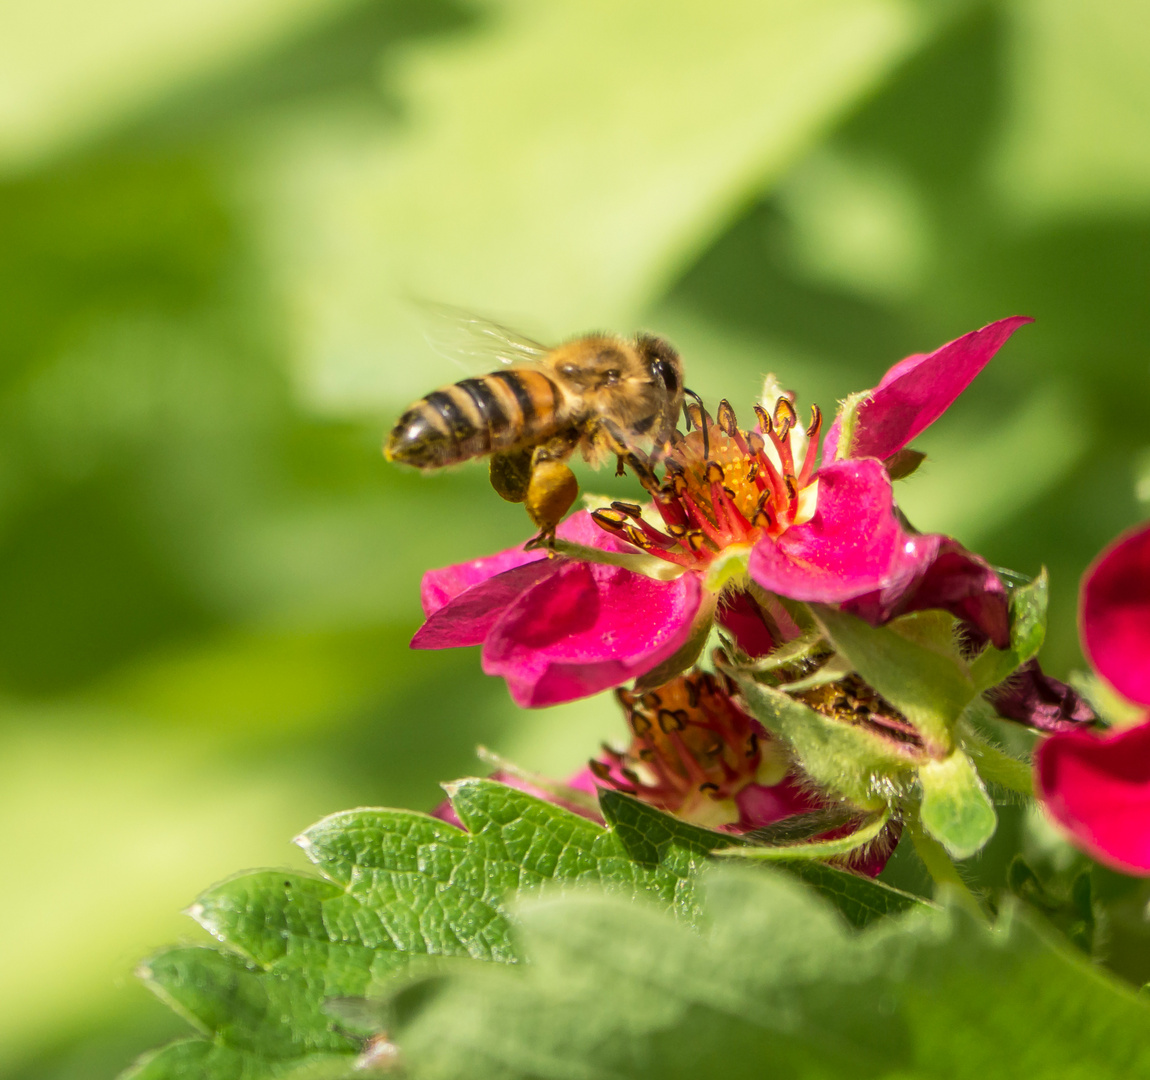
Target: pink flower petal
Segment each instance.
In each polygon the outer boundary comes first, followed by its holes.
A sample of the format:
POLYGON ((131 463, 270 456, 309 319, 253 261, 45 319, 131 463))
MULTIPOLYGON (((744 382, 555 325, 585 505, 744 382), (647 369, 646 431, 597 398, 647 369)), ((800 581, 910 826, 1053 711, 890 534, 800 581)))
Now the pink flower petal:
POLYGON ((746 655, 752 658, 762 657, 773 651, 778 644, 769 629, 762 610, 754 598, 747 591, 740 590, 722 593, 716 613, 716 622, 727 631, 746 655))
POLYGON ((1037 659, 1031 659, 1014 672, 1005 682, 987 693, 999 716, 1016 721, 1045 732, 1072 731, 1097 720, 1095 713, 1080 695, 1070 686, 1045 674, 1042 670, 1037 659))
MULTIPOLYGON (((422 580, 421 597, 425 615, 430 616, 464 591, 510 569, 547 558, 546 552, 538 550, 526 551, 517 546, 492 555, 426 572, 422 580)), ((557 530, 557 536, 567 541, 614 552, 635 550, 598 527, 587 511, 578 511, 561 523, 557 530)))
MULTIPOLYGON (((907 445, 944 413, 1019 326, 1034 321, 1028 317, 1017 316, 998 321, 961 337, 928 354, 916 354, 897 363, 886 373, 867 401, 860 407, 849 456, 885 459, 907 445)), ((822 459, 828 462, 834 459, 841 430, 837 417, 828 434, 822 459)))
MULTIPOLYGON (((571 802, 552 792, 536 786, 527 780, 504 770, 496 770, 487 778, 563 808, 602 825, 603 820, 600 814, 590 808, 571 802)), ((598 790, 589 768, 584 768, 567 782, 565 786, 597 796, 598 790)), ((462 829, 464 825, 449 800, 445 799, 431 811, 430 815, 462 829)))
POLYGON ((1084 575, 1081 595, 1080 624, 1083 647, 1095 669, 1124 696, 1137 703, 1150 705, 1150 524, 1145 524, 1121 537, 1098 557, 1084 575))
POLYGON ((424 574, 421 586, 421 599, 425 615, 430 617, 465 591, 509 570, 530 563, 546 559, 546 553, 541 551, 525 551, 520 548, 514 548, 467 562, 429 571, 424 574))
POLYGON ((728 826, 726 831, 741 833, 770 826, 795 815, 807 814, 822 808, 825 804, 811 793, 801 788, 792 775, 787 775, 780 783, 770 786, 754 783, 749 784, 736 794, 735 802, 740 812, 739 822, 732 826, 728 826))
POLYGON ((436 818, 454 826, 462 830, 464 826, 461 820, 456 813, 449 799, 444 799, 430 812, 430 816, 436 818))
POLYGON ((1038 744, 1035 757, 1037 788, 1050 814, 1071 833, 1077 844, 1098 861, 1124 872, 1145 876, 1150 875, 1150 720, 1132 728, 1103 736, 1084 731, 1053 734, 1038 744))
POLYGON ((483 652, 483 671, 505 677, 514 700, 523 707, 539 707, 572 700, 621 684, 656 667, 686 643, 702 601, 702 588, 697 575, 687 573, 670 582, 656 581, 617 567, 565 561, 559 571, 524 592, 506 611, 488 635, 483 652))
POLYGON ((597 779, 589 766, 585 766, 567 779, 566 786, 593 796, 597 798, 602 785, 598 783, 597 779))
POLYGON ((906 582, 901 589, 883 589, 847 602, 842 607, 876 627, 899 615, 927 609, 946 610, 975 627, 983 640, 989 639, 997 649, 1006 649, 1010 643, 1009 599, 1004 584, 986 561, 962 547, 957 541, 939 536, 917 538, 938 544, 934 559, 922 566, 921 574, 906 582))
POLYGON ((779 595, 807 602, 839 603, 880 590, 901 591, 934 560, 942 538, 911 535, 904 530, 894 515, 891 483, 880 461, 869 458, 836 462, 819 470, 817 507, 810 522, 789 528, 777 541, 763 540, 756 545, 749 560, 749 575, 764 588, 779 595))
POLYGON ((527 589, 557 573, 566 560, 544 558, 505 570, 464 590, 433 611, 411 640, 411 649, 437 649, 469 646, 481 644, 507 608, 527 589))

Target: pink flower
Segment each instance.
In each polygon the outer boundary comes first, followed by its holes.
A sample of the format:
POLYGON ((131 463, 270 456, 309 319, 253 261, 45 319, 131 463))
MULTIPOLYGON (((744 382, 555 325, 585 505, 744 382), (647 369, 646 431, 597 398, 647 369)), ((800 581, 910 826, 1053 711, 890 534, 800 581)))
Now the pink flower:
MULTIPOLYGON (((619 790, 685 821, 736 836, 802 817, 814 821, 819 841, 850 835, 859 825, 862 815, 820 794, 797 770, 782 745, 736 704, 726 676, 694 671, 645 694, 617 691, 633 738, 624 751, 605 747, 600 756, 562 785, 500 769, 491 778, 600 822, 604 819, 580 795, 595 794, 602 788, 619 790)), ((893 824, 875 840, 839 860, 842 865, 871 877, 880 873, 899 838, 899 827, 893 824)), ((461 823, 448 801, 433 810, 434 815, 457 826, 461 823)))
POLYGON ((1080 599, 1080 631, 1084 650, 1097 672, 1125 698, 1148 709, 1146 718, 1134 727, 1101 735, 1084 730, 1055 733, 1042 741, 1035 755, 1037 789, 1049 813, 1067 829, 1076 843, 1099 862, 1128 873, 1150 877, 1150 523, 1125 534, 1101 554, 1084 575, 1080 599))
POLYGON ((663 683, 695 662, 713 617, 725 622, 733 593, 753 582, 768 592, 795 600, 839 604, 877 625, 907 611, 940 606, 967 620, 1000 648, 1010 639, 1006 588, 985 562, 945 536, 917 534, 905 527, 895 509, 890 476, 884 463, 942 414, 1025 318, 1015 317, 964 336, 930 354, 911 357, 892 367, 877 388, 846 403, 829 433, 821 467, 816 470, 821 413, 813 408, 811 425, 802 430, 789 395, 779 395, 771 411, 757 406, 758 431, 741 431, 729 403, 721 402, 715 422, 695 408, 695 430, 679 440, 664 458, 662 480, 640 459, 630 461, 652 498, 651 509, 623 502, 569 519, 559 530, 559 550, 572 558, 513 551, 427 574, 422 597, 428 620, 412 642, 417 649, 482 644, 484 671, 504 677, 517 704, 537 707, 567 701, 642 677, 644 687, 663 683))

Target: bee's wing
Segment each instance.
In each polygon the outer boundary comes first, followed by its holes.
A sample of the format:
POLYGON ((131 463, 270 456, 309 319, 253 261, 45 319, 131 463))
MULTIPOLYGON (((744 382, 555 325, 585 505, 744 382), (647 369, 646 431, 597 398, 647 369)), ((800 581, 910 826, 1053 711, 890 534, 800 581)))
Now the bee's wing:
POLYGON ((420 301, 419 305, 425 317, 425 337, 435 352, 459 365, 471 375, 489 371, 494 367, 515 365, 519 366, 536 364, 551 351, 548 347, 502 325, 450 305, 420 301))

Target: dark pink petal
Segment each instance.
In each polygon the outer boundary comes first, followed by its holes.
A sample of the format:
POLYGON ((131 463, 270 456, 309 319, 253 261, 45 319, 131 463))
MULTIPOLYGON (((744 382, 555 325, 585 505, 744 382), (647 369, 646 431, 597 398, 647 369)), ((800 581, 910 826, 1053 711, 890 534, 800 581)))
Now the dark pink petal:
MULTIPOLYGON (((552 792, 547 791, 512 773, 502 770, 496 770, 487 778, 569 810, 583 817, 602 823, 602 816, 587 807, 571 802, 552 792)), ((589 768, 585 768, 566 782, 566 786, 595 796, 598 789, 589 768)), ((462 829, 464 826, 451 804, 450 800, 445 799, 430 812, 432 816, 462 829)))
POLYGON ((989 639, 997 649, 1006 649, 1010 643, 1009 598, 1004 584, 987 562, 952 539, 931 536, 918 539, 937 543, 937 551, 933 559, 922 567, 921 574, 905 582, 901 590, 891 589, 880 590, 847 602, 842 608, 878 627, 898 615, 920 610, 939 609, 948 611, 977 629, 981 639, 989 639))
POLYGON ((430 816, 439 819, 460 829, 464 829, 463 823, 456 813, 449 799, 444 799, 430 812, 430 816))
POLYGON ((913 535, 904 530, 894 514, 891 483, 880 461, 869 459, 837 461, 819 470, 817 505, 812 520, 789 529, 775 541, 763 540, 756 545, 749 560, 749 575, 763 588, 778 595, 808 602, 839 603, 880 590, 890 590, 896 596, 935 559, 942 538, 913 535))
POLYGON ((491 630, 482 653, 484 672, 505 677, 514 700, 524 707, 541 707, 580 698, 623 683, 656 667, 686 643, 703 597, 698 575, 687 573, 672 581, 657 581, 618 567, 566 561, 558 571, 518 596, 491 630))
POLYGON ((597 798, 601 786, 589 766, 585 766, 567 779, 566 786, 574 790, 583 792, 597 798))
POLYGON ((1036 659, 1032 659, 1018 669, 1002 684, 986 694, 999 715, 1045 732, 1058 732, 1075 730, 1097 720, 1095 713, 1074 689, 1066 684, 1045 674, 1036 659))
MULTIPOLYGON (((1017 328, 1034 320, 1017 316, 998 321, 961 337, 928 354, 917 354, 900 361, 889 370, 859 410, 852 445, 847 456, 885 459, 907 445, 946 411, 1017 328)), ((835 455, 841 427, 837 418, 826 438, 823 460, 830 462, 835 455)))
POLYGON ((1150 719, 1135 727, 1102 736, 1086 731, 1059 733, 1045 738, 1036 749, 1036 787, 1049 813, 1070 832, 1077 844, 1098 861, 1126 873, 1150 876, 1150 719))
MULTIPOLYGON (((421 597, 425 615, 430 616, 461 593, 510 569, 547 558, 547 553, 538 550, 524 551, 521 546, 467 562, 429 571, 424 574, 421 589, 421 597)), ((561 523, 557 530, 557 536, 567 541, 614 552, 635 550, 598 527, 587 511, 578 511, 561 523)))
POLYGON ((411 640, 411 647, 417 649, 436 649, 480 645, 507 608, 527 589, 556 573, 567 560, 545 558, 511 568, 466 589, 432 612, 411 640))
POLYGON ((762 609, 750 594, 742 590, 722 593, 716 613, 716 622, 728 632, 742 651, 751 658, 762 657, 773 651, 777 644, 768 626, 762 609))
POLYGON ((747 832, 772 825, 791 817, 816 811, 825 805, 819 798, 801 787, 789 774, 778 784, 767 786, 756 783, 749 784, 736 794, 735 802, 740 812, 739 821, 725 830, 736 833, 747 832))
POLYGON ((429 617, 464 592, 496 576, 516 567, 546 559, 546 553, 541 551, 525 551, 520 548, 514 548, 467 562, 429 571, 424 574, 421 586, 421 599, 425 615, 429 617))
POLYGON ((1145 524, 1121 537, 1101 554, 1084 575, 1081 594, 1080 625, 1083 647, 1096 670, 1124 696, 1137 703, 1150 705, 1150 524, 1145 524))

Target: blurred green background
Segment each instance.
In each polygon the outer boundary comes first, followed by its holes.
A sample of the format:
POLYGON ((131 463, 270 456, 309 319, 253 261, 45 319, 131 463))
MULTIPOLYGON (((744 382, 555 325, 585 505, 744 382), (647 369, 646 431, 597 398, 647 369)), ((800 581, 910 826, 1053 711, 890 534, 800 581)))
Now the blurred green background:
POLYGON ((1053 573, 1053 621, 1044 663, 1056 675, 1081 665, 1073 628, 1077 577, 1106 540, 1150 511, 1150 8, 1133 0, 1011 0, 997 4, 902 0, 298 0, 47 0, 0 5, 0 805, 5 848, 0 908, 0 1074, 20 1080, 107 1077, 182 1025, 132 979, 132 965, 152 948, 196 933, 179 911, 207 884, 243 867, 301 862, 288 839, 322 814, 362 803, 430 807, 439 781, 478 770, 471 748, 482 741, 526 766, 562 775, 620 727, 609 700, 522 714, 471 652, 410 653, 421 570, 522 541, 527 519, 492 495, 481 466, 425 479, 384 465, 380 437, 410 399, 461 374, 426 345, 406 295, 460 304, 552 339, 596 327, 657 329, 681 346, 692 385, 711 400, 726 394, 745 415, 767 371, 821 405, 873 384, 891 362, 1011 313, 1034 315, 970 392, 920 443, 932 459, 901 491, 918 527, 951 532, 1001 565, 1053 573))

